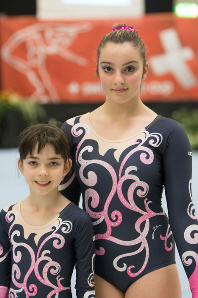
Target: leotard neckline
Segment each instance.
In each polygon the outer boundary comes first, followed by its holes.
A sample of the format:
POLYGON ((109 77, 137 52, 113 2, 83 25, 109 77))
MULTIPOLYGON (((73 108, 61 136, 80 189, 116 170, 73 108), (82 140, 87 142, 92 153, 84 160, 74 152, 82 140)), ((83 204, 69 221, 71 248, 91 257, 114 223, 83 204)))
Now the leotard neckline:
POLYGON ((134 138, 142 133, 146 133, 144 132, 149 128, 160 118, 161 118, 161 116, 157 114, 157 116, 142 130, 141 130, 135 134, 127 138, 119 140, 113 140, 105 138, 104 138, 97 133, 93 127, 90 120, 90 112, 89 112, 86 114, 87 116, 88 123, 91 129, 95 136, 100 139, 106 142, 113 143, 119 143, 127 141, 134 138))

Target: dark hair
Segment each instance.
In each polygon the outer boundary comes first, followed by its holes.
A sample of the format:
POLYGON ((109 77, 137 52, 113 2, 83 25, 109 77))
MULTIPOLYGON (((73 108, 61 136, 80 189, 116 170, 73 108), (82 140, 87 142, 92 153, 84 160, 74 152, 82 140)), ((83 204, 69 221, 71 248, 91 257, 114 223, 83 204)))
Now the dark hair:
POLYGON ((19 137, 19 143, 18 147, 21 163, 26 158, 28 154, 32 154, 32 152, 37 144, 38 144, 38 153, 47 145, 45 144, 50 144, 54 146, 56 154, 60 154, 63 158, 65 161, 70 158, 70 151, 68 139, 62 130, 54 125, 46 124, 35 124, 28 127, 22 131, 19 137))
MULTIPOLYGON (((142 57, 143 63, 143 69, 145 68, 146 64, 146 51, 144 42, 142 40, 138 34, 130 30, 122 29, 114 30, 116 31, 112 31, 104 36, 100 42, 97 52, 97 65, 96 74, 99 75, 98 67, 100 54, 101 54, 101 49, 103 49, 106 45, 106 44, 110 42, 112 43, 119 44, 117 43, 123 44, 121 43, 129 42, 133 44, 133 46, 139 48, 140 52, 140 56, 142 57)), ((126 24, 117 24, 113 25, 112 29, 119 26, 129 26, 126 24)))

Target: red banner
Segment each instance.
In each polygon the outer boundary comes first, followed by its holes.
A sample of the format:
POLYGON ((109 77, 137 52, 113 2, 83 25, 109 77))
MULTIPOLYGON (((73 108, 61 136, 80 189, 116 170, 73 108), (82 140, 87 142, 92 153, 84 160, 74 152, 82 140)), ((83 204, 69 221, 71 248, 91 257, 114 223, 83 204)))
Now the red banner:
POLYGON ((149 63, 149 73, 142 87, 141 97, 143 101, 177 101, 198 100, 198 19, 179 18, 171 14, 158 14, 154 15, 147 15, 141 18, 127 19, 109 19, 71 21, 41 21, 32 17, 13 17, 1 19, 1 89, 14 91, 40 102, 49 103, 69 102, 76 103, 104 101, 104 95, 100 87, 100 83, 95 74, 97 47, 102 37, 110 31, 113 24, 118 23, 126 23, 135 27, 144 41, 147 49, 147 56, 149 63))

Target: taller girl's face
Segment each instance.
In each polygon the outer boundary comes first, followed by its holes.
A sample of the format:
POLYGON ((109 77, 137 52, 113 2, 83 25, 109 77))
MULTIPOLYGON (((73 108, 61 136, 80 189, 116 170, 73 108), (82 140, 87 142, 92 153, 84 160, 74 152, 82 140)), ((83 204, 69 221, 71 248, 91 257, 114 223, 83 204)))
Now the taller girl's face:
POLYGON ((111 100, 117 103, 125 103, 135 98, 139 99, 142 80, 145 79, 147 72, 148 67, 147 63, 143 70, 143 61, 140 55, 139 49, 134 47, 130 42, 126 42, 121 44, 117 44, 110 42, 101 50, 101 53, 99 59, 99 76, 102 88, 106 95, 106 100, 111 100))

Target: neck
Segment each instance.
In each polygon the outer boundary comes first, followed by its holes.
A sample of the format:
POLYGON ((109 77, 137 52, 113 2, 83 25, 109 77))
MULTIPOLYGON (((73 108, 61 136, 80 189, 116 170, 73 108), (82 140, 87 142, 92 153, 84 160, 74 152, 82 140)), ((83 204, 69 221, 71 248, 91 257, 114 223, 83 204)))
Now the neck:
POLYGON ((30 191, 30 194, 28 198, 27 196, 26 202, 28 205, 37 210, 45 210, 53 208, 58 205, 58 203, 61 199, 62 195, 57 190, 52 193, 45 196, 46 195, 40 195, 33 193, 35 192, 30 191))
POLYGON ((125 104, 118 104, 106 101, 101 107, 104 113, 109 115, 110 117, 119 119, 124 118, 132 117, 134 116, 138 116, 145 112, 146 109, 148 109, 142 102, 140 99, 139 101, 133 102, 129 102, 125 104))

